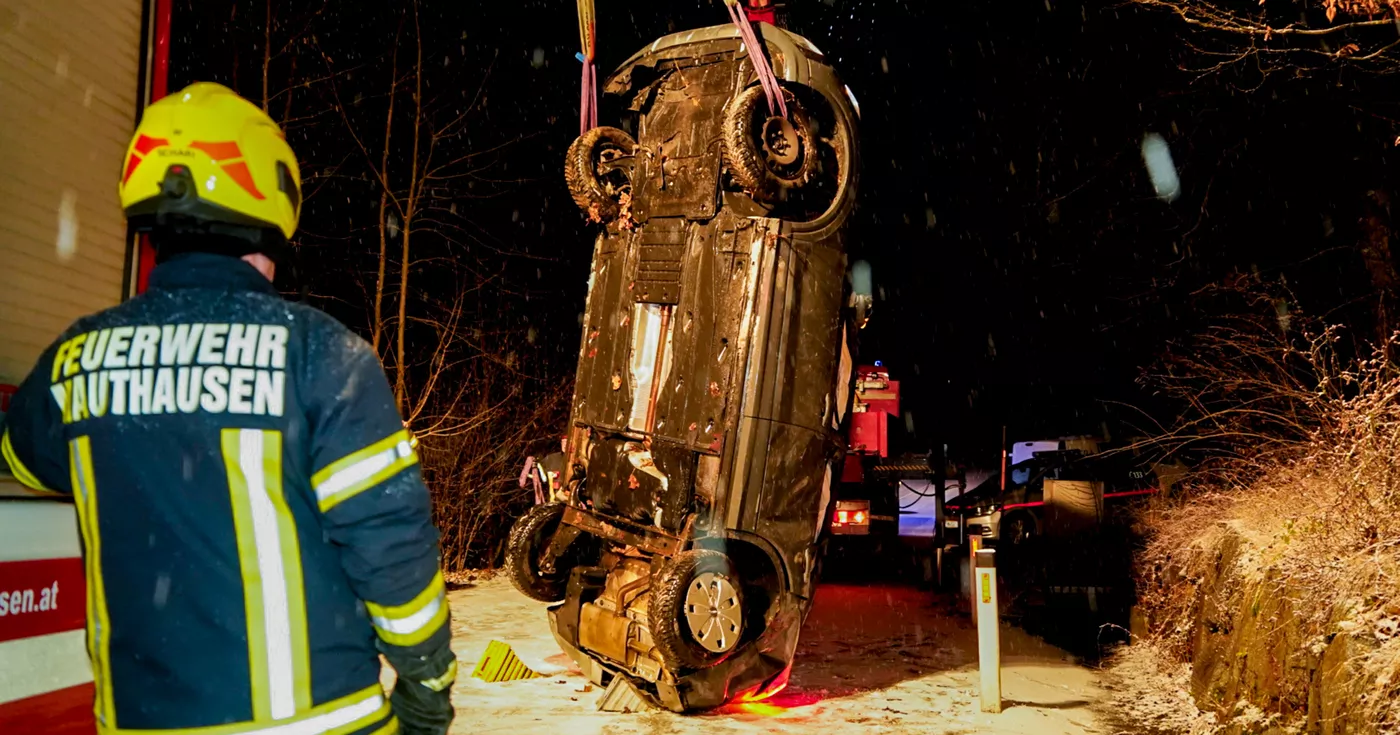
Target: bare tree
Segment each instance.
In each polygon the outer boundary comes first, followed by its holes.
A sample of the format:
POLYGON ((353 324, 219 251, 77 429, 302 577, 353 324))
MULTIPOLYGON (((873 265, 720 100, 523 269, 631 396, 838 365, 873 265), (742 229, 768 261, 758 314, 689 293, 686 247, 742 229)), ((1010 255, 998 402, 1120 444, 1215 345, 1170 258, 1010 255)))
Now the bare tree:
POLYGON ((379 249, 377 265, 377 278, 373 296, 374 302, 372 320, 372 345, 378 355, 380 350, 384 324, 383 317, 383 301, 388 260, 388 220, 390 193, 388 166, 391 147, 394 116, 395 88, 398 83, 398 47, 402 32, 402 22, 400 22, 394 41, 391 64, 390 83, 379 172, 382 177, 377 221, 379 238, 379 249))
POLYGON ((322 293, 307 294, 353 324, 358 310, 366 316, 360 328, 386 367, 402 416, 422 443, 419 448, 449 569, 491 563, 508 527, 499 520, 522 509, 533 498, 514 484, 525 453, 555 443, 569 397, 568 383, 530 360, 532 337, 515 317, 517 293, 502 273, 515 254, 470 220, 468 202, 510 191, 514 182, 496 172, 500 153, 522 136, 513 132, 493 142, 491 130, 475 124, 484 110, 489 69, 462 63, 438 46, 446 37, 434 28, 432 11, 415 0, 399 0, 382 8, 377 23, 385 29, 383 50, 342 43, 326 0, 289 6, 265 0, 230 0, 231 13, 252 16, 258 27, 232 43, 233 86, 239 89, 237 49, 243 49, 243 94, 280 123, 300 155, 304 202, 319 192, 331 192, 301 224, 298 249, 314 249, 322 293), (358 283, 365 292, 359 301, 351 289, 358 283), (340 195, 350 207, 342 217, 340 195))
POLYGON ((1385 191, 1377 189, 1367 192, 1365 211, 1359 222, 1362 238, 1358 248, 1375 291, 1376 343, 1382 356, 1388 361, 1395 357, 1392 351, 1393 334, 1396 330, 1395 309, 1400 303, 1400 275, 1397 270, 1391 244, 1391 222, 1389 197, 1385 191))
POLYGON ((1400 70, 1399 0, 1131 0, 1134 4, 1172 13, 1197 32, 1188 42, 1207 61, 1192 70, 1209 74, 1248 61, 1263 74, 1285 70, 1299 72, 1343 66, 1376 73, 1390 73, 1400 70))
MULTIPOLYGON (((1196 54, 1197 63, 1187 67, 1202 76, 1231 70, 1234 79, 1253 77, 1260 80, 1280 71, 1295 76, 1332 71, 1338 81, 1344 71, 1350 77, 1391 74, 1400 71, 1400 0, 1130 0, 1137 5, 1171 13, 1194 32, 1186 34, 1186 42, 1196 54)), ((1400 275, 1390 243, 1391 226, 1386 176, 1380 158, 1370 155, 1347 165, 1354 167, 1349 178, 1360 183, 1355 193, 1364 200, 1358 222, 1359 236, 1354 246, 1371 279, 1376 344, 1387 359, 1391 356, 1391 332, 1396 328, 1394 311, 1400 298, 1400 275)), ((1357 111, 1386 119, 1355 106, 1336 108, 1340 115, 1357 111)))
MULTIPOLYGON (((327 82, 353 74, 358 67, 350 67, 320 76, 298 75, 298 59, 312 38, 311 30, 315 22, 324 16, 329 0, 322 0, 320 5, 285 22, 276 16, 272 0, 264 0, 264 20, 262 27, 260 76, 261 88, 260 97, 248 97, 260 101, 263 110, 278 123, 284 134, 295 137, 320 123, 322 118, 332 112, 329 105, 320 104, 312 93, 327 82), (293 103, 299 90, 304 95, 300 98, 310 102, 301 114, 293 115, 293 103)), ((303 202, 313 197, 325 181, 336 174, 348 157, 330 161, 318 161, 304 158, 299 161, 303 183, 303 202)), ((235 2, 232 7, 235 16, 239 5, 235 2)), ((239 66, 235 55, 234 68, 239 66)))
MULTIPOLYGON (((484 195, 478 192, 468 193, 456 184, 463 181, 488 184, 487 189, 504 183, 483 178, 480 174, 494 163, 495 155, 519 137, 488 149, 462 151, 461 141, 474 112, 479 112, 489 71, 470 100, 455 98, 428 100, 424 96, 425 49, 418 1, 412 0, 405 12, 413 21, 413 63, 408 71, 399 77, 397 49, 402 38, 402 21, 396 33, 382 147, 363 135, 339 96, 332 59, 323 54, 335 106, 380 188, 379 253, 373 299, 372 342, 390 369, 397 405, 407 415, 420 414, 424 403, 423 389, 438 382, 430 370, 425 374, 408 350, 408 333, 413 322, 412 271, 419 259, 415 252, 415 235, 434 234, 447 243, 471 238, 471 231, 458 211, 457 201, 484 195), (397 291, 393 319, 385 316, 384 300, 390 296, 388 275, 392 266, 388 243, 399 238, 397 291), (407 150, 393 147, 395 124, 404 124, 409 143, 407 150), (397 96, 407 93, 410 109, 401 118, 395 118, 397 96)), ((421 324, 433 325, 440 338, 455 338, 455 330, 436 328, 453 320, 435 317, 416 320, 421 324)))

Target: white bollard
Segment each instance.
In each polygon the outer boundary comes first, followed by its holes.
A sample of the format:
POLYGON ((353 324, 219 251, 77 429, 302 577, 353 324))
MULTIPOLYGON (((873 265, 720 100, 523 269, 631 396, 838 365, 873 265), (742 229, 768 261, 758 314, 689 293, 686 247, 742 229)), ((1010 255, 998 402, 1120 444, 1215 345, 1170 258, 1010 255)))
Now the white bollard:
POLYGON ((983 712, 998 713, 1002 710, 1000 649, 999 640, 999 615, 995 561, 995 549, 986 549, 975 552, 974 600, 976 608, 980 608, 977 617, 979 663, 981 686, 981 708, 983 712))

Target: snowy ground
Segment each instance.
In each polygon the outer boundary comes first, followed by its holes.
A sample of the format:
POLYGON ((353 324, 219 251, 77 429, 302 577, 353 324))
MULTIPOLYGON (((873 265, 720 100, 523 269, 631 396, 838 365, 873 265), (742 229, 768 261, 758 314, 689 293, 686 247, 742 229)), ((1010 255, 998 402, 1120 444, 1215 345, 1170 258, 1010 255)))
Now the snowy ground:
POLYGON ((492 579, 449 593, 454 619, 454 644, 461 672, 453 693, 458 712, 453 735, 470 733, 639 735, 761 733, 838 733, 856 730, 872 733, 1003 733, 1007 734, 1110 733, 1092 711, 1108 701, 1095 672, 1075 664, 1067 654, 1011 626, 1002 627, 1004 710, 999 715, 981 714, 978 702, 975 631, 967 619, 952 613, 945 602, 927 591, 895 586, 823 586, 803 633, 790 687, 772 699, 701 716, 680 716, 665 712, 630 714, 599 713, 595 706, 601 691, 591 686, 561 653, 550 634, 543 606, 519 595, 504 579, 492 579), (527 664, 550 676, 536 680, 491 684, 468 676, 491 639, 507 641, 527 664))

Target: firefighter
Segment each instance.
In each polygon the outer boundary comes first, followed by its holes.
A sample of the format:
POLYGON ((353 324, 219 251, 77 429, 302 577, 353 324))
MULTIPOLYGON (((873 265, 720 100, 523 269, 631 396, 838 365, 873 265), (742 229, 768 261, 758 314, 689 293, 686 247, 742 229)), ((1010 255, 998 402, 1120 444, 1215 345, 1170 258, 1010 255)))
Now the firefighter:
POLYGON ((435 527, 417 456, 374 351, 349 330, 319 310, 281 300, 271 281, 297 225, 301 200, 298 165, 279 128, 263 111, 220 85, 199 82, 148 107, 129 147, 118 193, 135 229, 149 231, 158 255, 146 294, 79 320, 48 348, 12 400, 0 446, 13 474, 32 489, 74 497, 84 546, 88 595, 88 649, 93 666, 98 733, 365 735, 446 733, 453 715, 449 696, 456 672, 435 527), (392 697, 386 699, 380 683, 380 652, 398 672, 392 697))

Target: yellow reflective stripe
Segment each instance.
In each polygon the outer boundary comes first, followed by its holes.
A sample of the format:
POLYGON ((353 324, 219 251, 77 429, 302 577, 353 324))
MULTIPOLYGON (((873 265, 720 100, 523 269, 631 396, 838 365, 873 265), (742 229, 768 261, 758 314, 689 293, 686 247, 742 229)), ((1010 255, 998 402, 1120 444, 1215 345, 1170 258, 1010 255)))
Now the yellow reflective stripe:
POLYGON ((90 437, 82 436, 69 441, 70 482, 75 492, 80 529, 84 543, 85 574, 87 586, 87 647, 93 670, 95 686, 94 713, 99 726, 115 727, 115 721, 109 656, 111 627, 105 599, 105 588, 101 572, 101 546, 95 482, 92 463, 90 437))
MULTIPOLYGON (((346 735, 369 726, 388 716, 392 719, 392 709, 389 701, 385 700, 383 704, 370 713, 355 720, 325 731, 324 735, 346 735)), ((274 735, 292 735, 278 732, 274 735)))
POLYGON ((335 461, 312 476, 312 484, 317 496, 320 509, 325 512, 340 503, 378 484, 419 461, 413 448, 407 430, 401 430, 371 445, 335 461))
POLYGON ((382 639, 394 645, 405 646, 415 645, 430 637, 440 627, 447 617, 448 607, 445 598, 445 585, 442 575, 439 570, 428 585, 413 599, 400 605, 384 606, 369 601, 365 603, 377 632, 382 639))
POLYGON ((312 478, 312 486, 319 486, 323 484, 333 476, 353 467, 364 460, 394 447, 401 441, 409 441, 408 432, 404 430, 400 430, 366 447, 333 462, 314 474, 312 478))
POLYGON ((45 486, 21 461, 13 447, 8 427, 0 437, 0 452, 16 479, 29 488, 38 491, 58 494, 56 491, 45 486))
POLYGON ((224 429, 220 436, 227 472, 244 593, 249 653, 249 671, 254 720, 285 720, 311 707, 309 654, 303 576, 295 521, 286 502, 282 480, 281 432, 249 429, 224 429))
POLYGON ((449 687, 455 682, 458 668, 457 660, 454 658, 445 673, 438 677, 419 682, 429 689, 436 692, 440 692, 449 687))
POLYGON ((252 515, 246 479, 240 467, 240 429, 225 428, 221 432, 221 445, 227 472, 236 541, 244 596, 252 711, 255 720, 271 719, 271 709, 267 684, 268 678, 267 644, 263 611, 262 582, 257 559, 258 552, 254 537, 252 515))
POLYGON ((300 549, 295 520, 286 502, 283 484, 282 459, 282 437, 279 431, 263 431, 263 463, 268 495, 277 516, 277 527, 284 575, 290 636, 295 709, 298 713, 308 710, 312 703, 305 591, 300 549))
POLYGON ((120 729, 105 727, 98 727, 98 735, 344 735, 373 725, 387 718, 393 724, 391 709, 380 685, 377 683, 359 691, 313 708, 292 718, 276 721, 252 721, 204 727, 149 730, 120 729))
POLYGON ((382 727, 370 735, 396 735, 399 731, 399 723, 396 717, 394 717, 382 727))
POLYGON ((448 606, 444 604, 437 605, 433 612, 422 626, 408 633, 398 633, 375 625, 376 631, 381 639, 392 645, 404 647, 414 646, 426 640, 439 630, 445 623, 448 617, 448 606))
POLYGON ((380 605, 373 602, 366 602, 366 606, 372 616, 390 619, 401 619, 410 617, 422 610, 435 600, 445 595, 445 582, 440 569, 421 592, 408 602, 392 606, 380 605))

